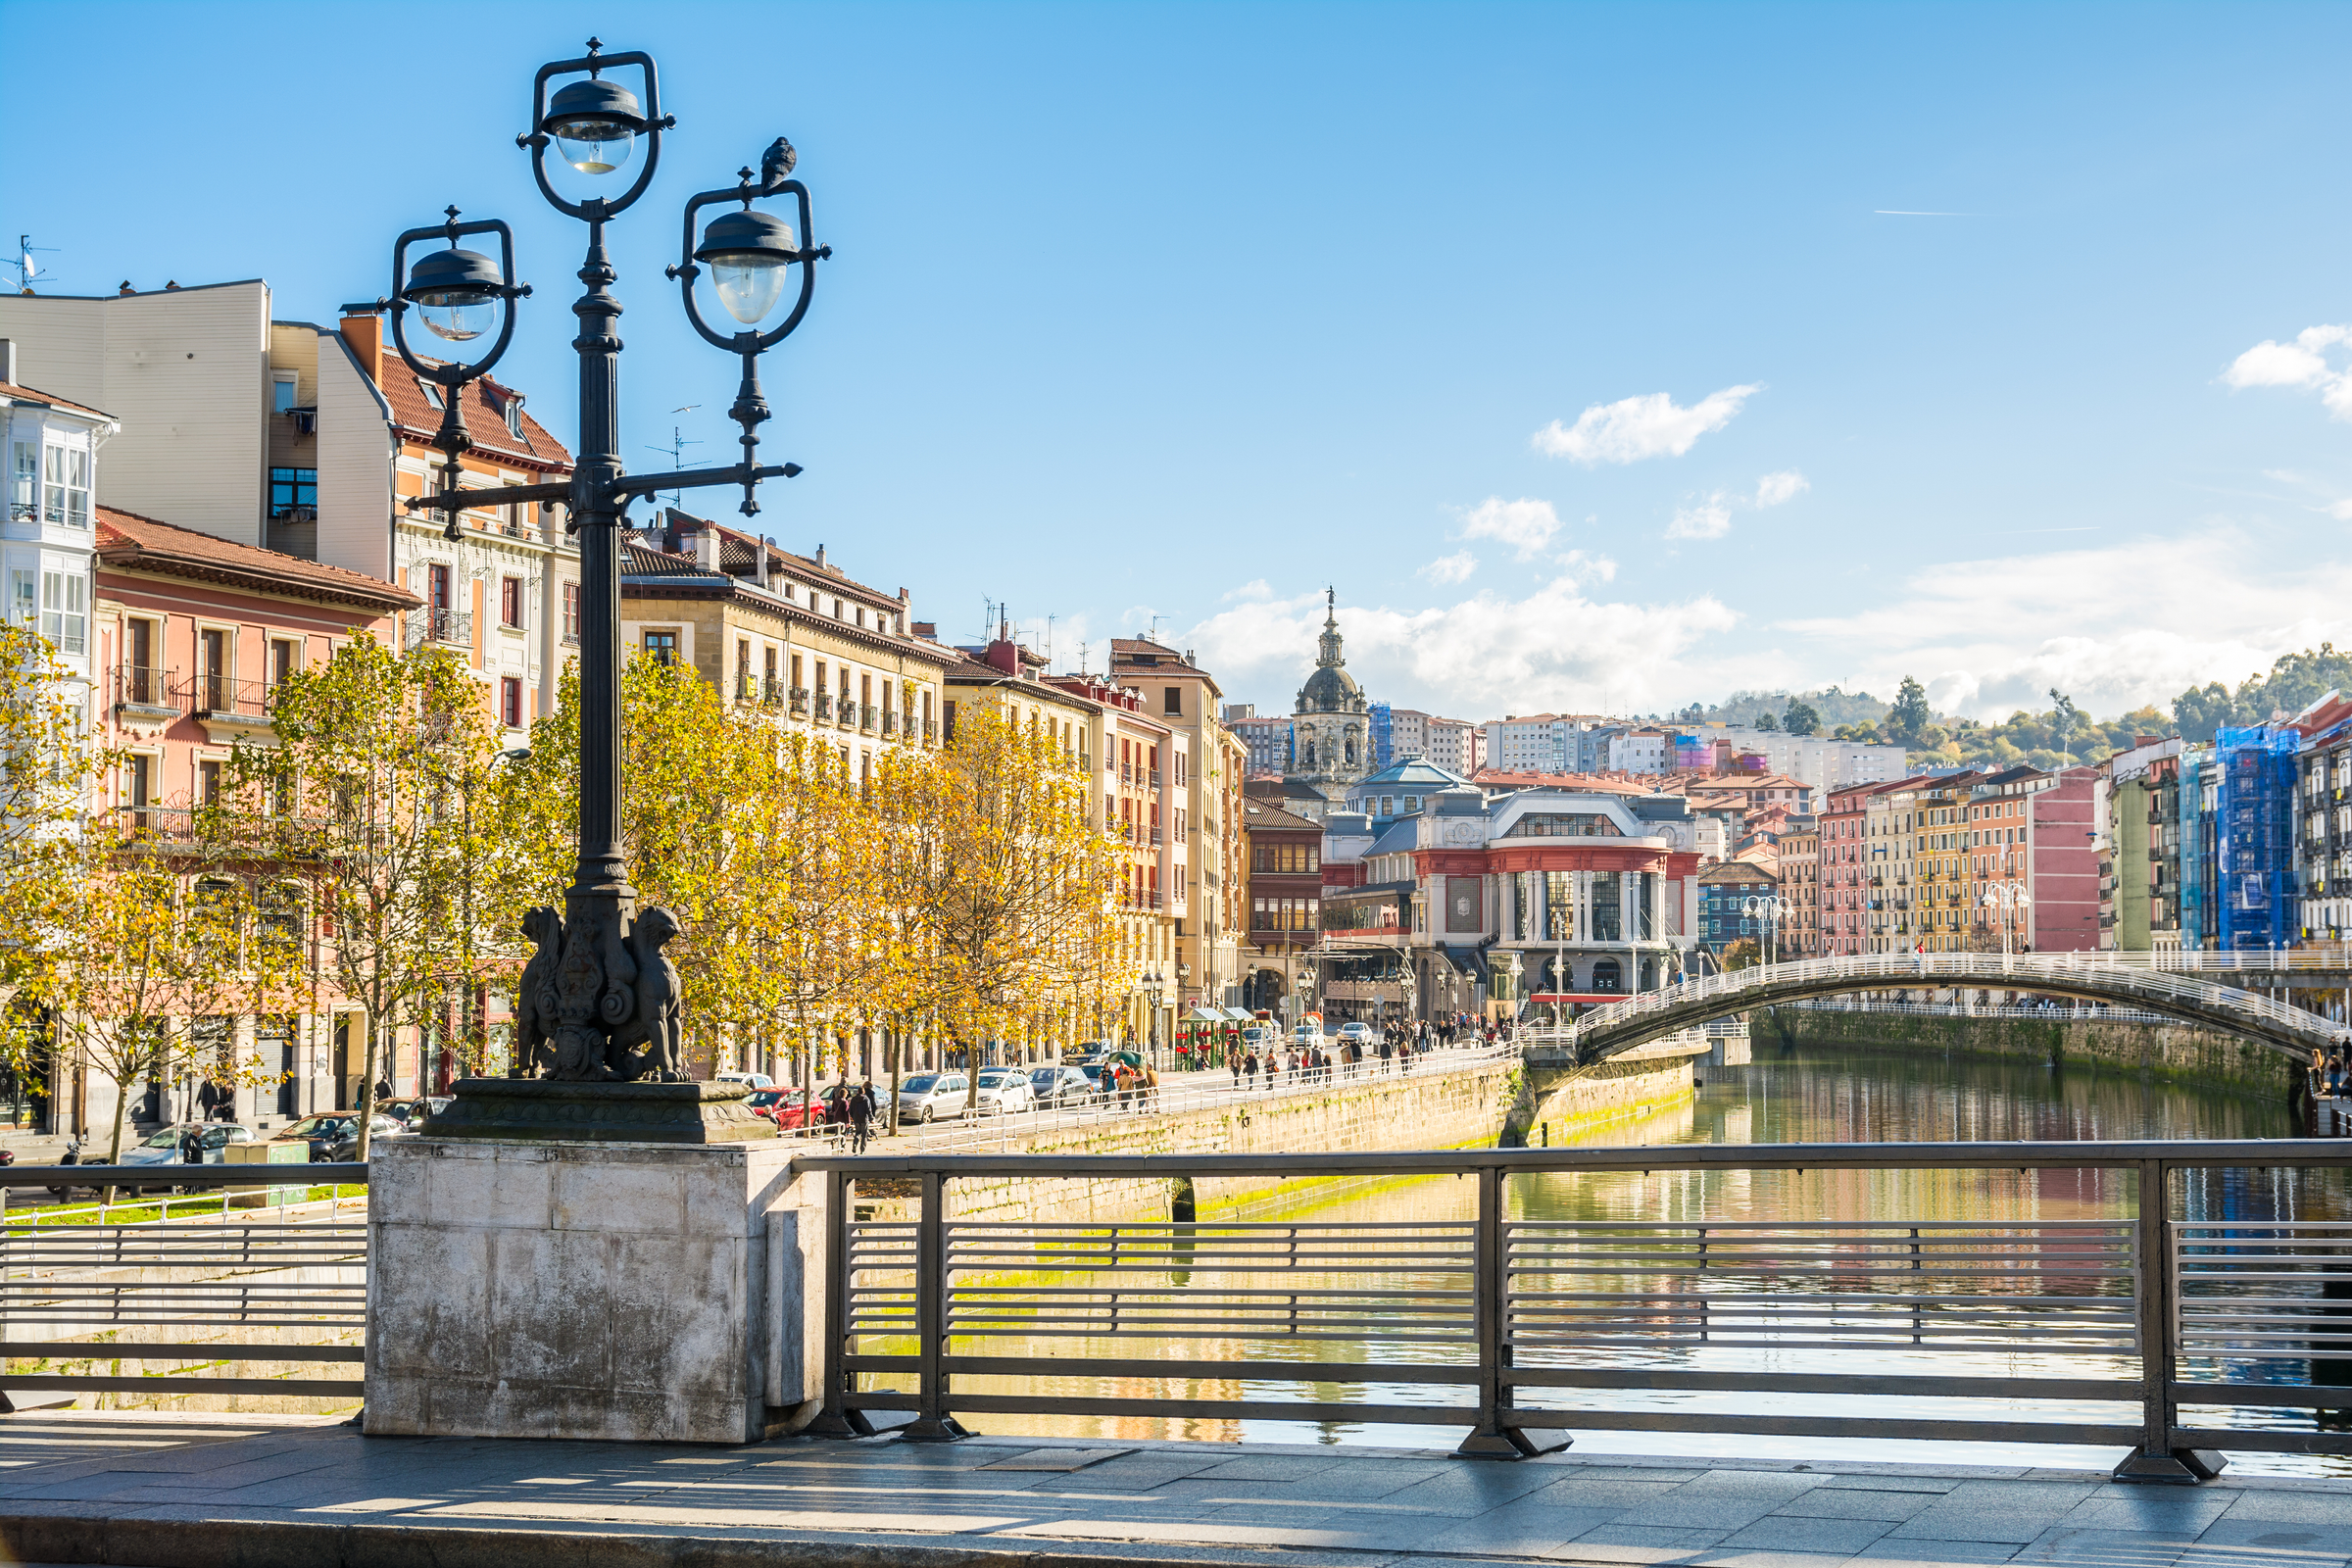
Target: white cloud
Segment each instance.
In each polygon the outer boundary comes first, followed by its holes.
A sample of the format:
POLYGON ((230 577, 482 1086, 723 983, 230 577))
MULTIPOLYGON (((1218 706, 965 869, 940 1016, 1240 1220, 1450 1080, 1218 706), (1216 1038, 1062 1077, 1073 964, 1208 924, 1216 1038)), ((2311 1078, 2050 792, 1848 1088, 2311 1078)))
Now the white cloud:
POLYGON ((2352 562, 2318 559, 2295 564, 2234 524, 2204 522, 2192 533, 2034 555, 1949 563, 1919 572, 1868 610, 1843 617, 1811 617, 1781 622, 1773 629, 1797 640, 1780 650, 1803 665, 1808 683, 1833 678, 1850 689, 1889 694, 1905 673, 1919 677, 1941 706, 1974 716, 1998 719, 2019 707, 2046 708, 2051 686, 2068 693, 2086 710, 2107 717, 2151 702, 2163 710, 2183 688, 2217 679, 2234 683, 2289 651, 2352 640, 2352 562), (2111 584, 2120 592, 2085 594, 2083 584, 2111 584))
MULTIPOLYGON (((1367 690, 1384 700, 1481 720, 1510 710, 1650 711, 1690 700, 1684 693, 1788 680, 1778 661, 1692 661, 1712 639, 1733 628, 1739 617, 1712 595, 1659 605, 1591 599, 1578 578, 1604 575, 1602 563, 1579 556, 1578 564, 1515 599, 1492 590, 1424 609, 1338 606, 1348 667, 1367 690)), ((1228 691, 1252 691, 1281 710, 1312 665, 1324 608, 1319 592, 1292 600, 1221 611, 1183 635, 1228 691)))
POLYGON ((1553 559, 1563 572, 1585 583, 1613 581, 1618 568, 1616 562, 1611 558, 1588 553, 1580 549, 1570 551, 1553 559))
POLYGON ((1564 526, 1550 503, 1527 498, 1509 502, 1492 496, 1476 508, 1462 514, 1462 538, 1492 538, 1514 548, 1520 560, 1530 560, 1564 526))
POLYGON ((2306 328, 2289 344, 2267 340, 2241 353, 2223 375, 2224 383, 2234 389, 2261 387, 2293 387, 2317 389, 2332 417, 2352 423, 2352 372, 2336 369, 2328 360, 2327 350, 2352 343, 2352 325, 2332 324, 2306 328))
POLYGON ((1776 507, 1793 499, 1811 488, 1808 480, 1800 471, 1790 469, 1766 474, 1760 477, 1757 484, 1754 505, 1760 509, 1776 507))
POLYGON ((1235 588, 1222 595, 1220 602, 1229 603, 1240 601, 1259 601, 1273 598, 1273 592, 1267 580, 1261 577, 1235 588))
POLYGON ((2326 510, 2330 516, 2337 520, 2352 521, 2352 498, 2330 503, 2326 510))
POLYGON ((1703 540, 1723 537, 1731 528, 1731 510, 1719 495, 1697 505, 1677 510, 1665 535, 1669 539, 1685 539, 1703 540))
POLYGON ((1589 406, 1571 427, 1556 419, 1531 439, 1539 451, 1591 466, 1605 464, 1627 464, 1654 457, 1686 455, 1700 436, 1723 428, 1739 412, 1744 401, 1762 388, 1759 384, 1745 384, 1715 391, 1689 408, 1677 406, 1666 392, 1641 395, 1610 404, 1589 406))
POLYGON ((1416 574, 1437 584, 1446 585, 1463 582, 1475 572, 1479 564, 1478 559, 1471 551, 1463 550, 1452 555, 1437 559, 1418 570, 1416 574))

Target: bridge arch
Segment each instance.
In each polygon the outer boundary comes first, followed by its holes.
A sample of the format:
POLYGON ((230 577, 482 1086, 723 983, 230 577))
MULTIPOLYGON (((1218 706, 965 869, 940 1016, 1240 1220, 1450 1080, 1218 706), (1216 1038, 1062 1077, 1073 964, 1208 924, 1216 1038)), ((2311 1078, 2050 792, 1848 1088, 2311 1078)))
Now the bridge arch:
POLYGON ((1779 963, 1706 976, 1603 1005, 1558 1030, 1541 1032, 1528 1043, 1531 1058, 1564 1054, 1562 1065, 1585 1066, 1735 1011, 1834 995, 1901 988, 2005 989, 2132 1006, 2255 1041, 2299 1064, 2346 1034, 2345 1026, 2303 1008, 2190 974, 2156 968, 2147 954, 2108 954, 2005 956, 1994 953, 1845 956, 1779 963))

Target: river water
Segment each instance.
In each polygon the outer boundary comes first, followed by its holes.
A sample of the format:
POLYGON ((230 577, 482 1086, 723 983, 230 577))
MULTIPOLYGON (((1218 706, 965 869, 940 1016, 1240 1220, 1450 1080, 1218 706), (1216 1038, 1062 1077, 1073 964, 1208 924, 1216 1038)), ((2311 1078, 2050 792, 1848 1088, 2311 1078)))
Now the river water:
MULTIPOLYGON (((1612 1145, 2290 1137, 2299 1131, 2284 1104, 2216 1091, 2153 1083, 2129 1075, 1973 1056, 1770 1047, 1747 1068, 1707 1069, 1696 1100, 1646 1121, 1609 1125, 1577 1141, 1612 1145)), ((1513 1180, 1508 1200, 1514 1220, 1567 1222, 1911 1220, 1997 1225, 2126 1221, 2135 1213, 2134 1178, 2127 1171, 1723 1172, 1556 1174, 1513 1180)), ((1577 1432, 1578 1449, 1792 1458, 1867 1458, 1958 1463, 2111 1465, 2124 1450, 2034 1444, 1595 1431, 1577 1432)), ((1154 1437, 1451 1447, 1462 1428, 1337 1421, 1212 1420, 985 1414, 968 1423, 991 1433, 1136 1439, 1154 1437)), ((1443 1224, 1472 1217, 1473 1183, 1447 1179, 1332 1185, 1220 1217, 1324 1225, 1375 1220, 1443 1224)), ((2342 1174, 2276 1170, 2191 1176, 2176 1212, 2188 1219, 2352 1219, 2352 1187, 2342 1174)), ((1684 1353, 1632 1364, 2011 1376, 2132 1377, 2137 1364, 2125 1358, 2056 1360, 2011 1349, 1993 1357, 1922 1356, 1899 1345, 1811 1360, 1797 1354, 1710 1361, 1684 1353)), ((1522 1400, 1587 1410, 1635 1409, 1868 1416, 1896 1413, 1893 1400, 1846 1396, 1548 1391, 1522 1400)), ((1264 1366, 1199 1392, 1220 1397, 1396 1403, 1458 1403, 1462 1391, 1405 1384, 1299 1385, 1264 1366)), ((1127 1339, 1018 1340, 969 1347, 985 1353, 1261 1358, 1264 1347, 1127 1339)), ((2037 1402, 1994 1410, 1988 1401, 1901 1400, 1903 1415, 2136 1422, 2137 1405, 2037 1402)), ((1106 1394, 1116 1385, 1076 1377, 1038 1381, 957 1380, 970 1392, 1106 1394)), ((2233 1454, 2236 1471, 2352 1473, 2352 1462, 2320 1456, 2233 1454)), ((2297 1382, 2308 1363, 2295 1361, 2258 1379, 2297 1382)), ((2271 1424, 2309 1427, 2311 1411, 2277 1411, 2271 1424)), ((2034 1268, 2052 1269, 2046 1243, 2034 1268)), ((1410 1360, 1392 1346, 1378 1359, 1410 1360)))

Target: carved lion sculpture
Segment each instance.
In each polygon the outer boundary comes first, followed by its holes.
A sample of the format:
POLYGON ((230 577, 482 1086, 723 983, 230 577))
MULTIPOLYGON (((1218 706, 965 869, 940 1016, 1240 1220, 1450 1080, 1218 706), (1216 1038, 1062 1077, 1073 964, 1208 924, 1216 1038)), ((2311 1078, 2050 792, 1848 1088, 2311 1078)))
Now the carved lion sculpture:
POLYGON ((521 921, 523 933, 533 943, 533 952, 522 972, 516 998, 514 1072, 516 1076, 537 1077, 554 1062, 556 1032, 560 1026, 556 987, 565 930, 560 913, 550 906, 527 910, 521 921))
POLYGON ((678 970, 661 950, 682 930, 674 914, 660 906, 648 906, 638 912, 627 942, 636 965, 634 1017, 614 1031, 610 1045, 619 1077, 668 1082, 682 1081, 682 1023, 678 970))

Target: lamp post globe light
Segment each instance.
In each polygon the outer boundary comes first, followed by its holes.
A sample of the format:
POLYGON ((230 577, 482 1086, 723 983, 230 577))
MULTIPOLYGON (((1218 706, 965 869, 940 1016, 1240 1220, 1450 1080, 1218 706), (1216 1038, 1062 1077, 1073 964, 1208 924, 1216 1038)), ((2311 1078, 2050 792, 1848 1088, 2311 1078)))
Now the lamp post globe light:
POLYGON ((1759 896, 1750 895, 1741 900, 1743 917, 1763 920, 1765 933, 1764 961, 1768 963, 1777 961, 1778 931, 1780 924, 1788 918, 1794 907, 1790 902, 1779 895, 1759 896))
MULTIPOLYGON (((541 66, 534 79, 530 128, 517 136, 545 199, 588 227, 573 343, 580 372, 576 466, 568 482, 523 487, 462 489, 462 457, 471 447, 463 413, 463 386, 490 371, 511 344, 526 286, 515 285, 513 232, 500 220, 447 221, 401 234, 394 247, 392 291, 382 300, 346 309, 389 314, 393 343, 412 372, 442 389, 441 476, 434 494, 407 502, 411 511, 446 513, 448 537, 459 537, 458 514, 480 495, 499 503, 564 502, 581 550, 581 725, 577 863, 564 908, 525 911, 521 926, 535 946, 517 996, 515 1082, 466 1080, 436 1133, 497 1135, 523 1121, 534 1137, 566 1136, 563 1114, 519 1104, 559 1084, 576 1101, 587 1086, 676 1085, 662 1092, 631 1088, 621 1098, 646 1103, 625 1115, 628 1138, 697 1142, 709 1136, 704 1103, 741 1099, 721 1086, 688 1084, 683 1071, 677 971, 661 950, 680 929, 668 910, 637 907, 620 844, 619 530, 629 502, 660 489, 740 485, 744 514, 756 514, 758 482, 799 473, 798 465, 759 466, 757 426, 770 416, 757 380, 757 358, 799 327, 813 294, 814 267, 831 249, 807 243, 812 224, 808 188, 791 177, 797 155, 781 136, 730 187, 700 193, 685 203, 680 260, 665 274, 680 283, 687 319, 702 337, 740 358, 740 387, 730 415, 742 427, 742 462, 726 466, 631 478, 619 459, 615 272, 606 246, 606 227, 646 195, 659 166, 663 132, 676 122, 662 110, 656 62, 642 51, 607 55, 593 37, 584 56, 541 66), (426 361, 412 348, 405 321, 412 310, 431 335, 458 350, 497 334, 478 360, 426 361), (551 148, 560 167, 596 181, 635 169, 620 193, 566 197, 550 174, 551 148), (695 284, 707 265, 715 297, 738 328, 722 336, 705 321, 695 284), (798 227, 754 205, 789 196, 798 227), (785 297, 792 269, 801 272, 785 318, 761 329, 785 297), (473 235, 496 235, 498 259, 459 244, 473 235), (695 230, 703 209, 730 204, 737 209, 695 230), (409 266, 411 247, 442 242, 409 266)), ((581 1115, 575 1135, 615 1137, 613 1105, 581 1115)), ((750 1119, 737 1103, 711 1106, 715 1120, 750 1119)))

